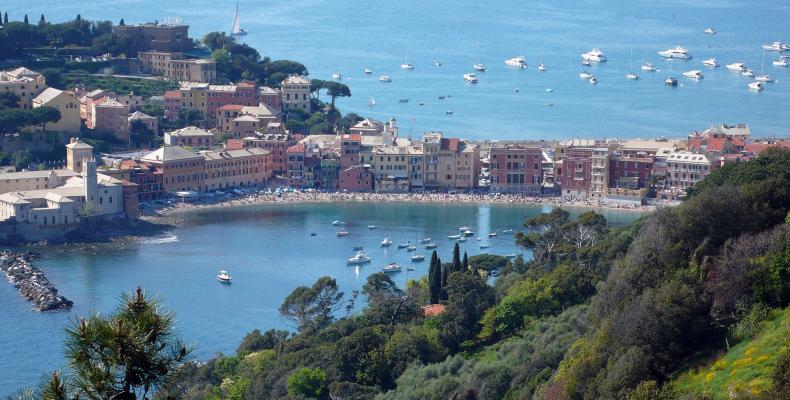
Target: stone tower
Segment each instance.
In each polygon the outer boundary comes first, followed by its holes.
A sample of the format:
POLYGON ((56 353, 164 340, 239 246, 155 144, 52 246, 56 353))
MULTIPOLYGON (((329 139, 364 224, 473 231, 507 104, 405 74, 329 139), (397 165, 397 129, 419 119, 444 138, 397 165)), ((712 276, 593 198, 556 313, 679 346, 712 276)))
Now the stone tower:
POLYGON ((70 143, 66 145, 67 169, 77 172, 83 172, 84 160, 93 160, 93 147, 83 142, 77 138, 71 138, 70 143))
POLYGON ((85 198, 85 205, 91 205, 95 204, 98 194, 97 168, 95 159, 91 158, 92 159, 83 159, 81 162, 83 166, 81 173, 83 180, 83 194, 85 198))

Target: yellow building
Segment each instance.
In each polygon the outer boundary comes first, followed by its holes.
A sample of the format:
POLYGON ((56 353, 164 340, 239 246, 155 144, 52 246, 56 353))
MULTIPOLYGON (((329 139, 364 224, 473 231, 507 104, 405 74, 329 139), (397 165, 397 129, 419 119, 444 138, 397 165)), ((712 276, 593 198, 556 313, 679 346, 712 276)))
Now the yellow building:
POLYGON ((26 68, 21 67, 10 71, 0 71, 0 93, 7 92, 12 92, 20 98, 18 106, 23 109, 32 109, 32 100, 47 88, 44 76, 26 68))
POLYGON ((53 131, 75 133, 79 132, 81 127, 80 106, 80 102, 70 94, 61 90, 53 88, 47 88, 32 100, 32 108, 47 106, 60 110, 61 117, 59 121, 53 123, 49 123, 45 126, 47 131, 53 131))

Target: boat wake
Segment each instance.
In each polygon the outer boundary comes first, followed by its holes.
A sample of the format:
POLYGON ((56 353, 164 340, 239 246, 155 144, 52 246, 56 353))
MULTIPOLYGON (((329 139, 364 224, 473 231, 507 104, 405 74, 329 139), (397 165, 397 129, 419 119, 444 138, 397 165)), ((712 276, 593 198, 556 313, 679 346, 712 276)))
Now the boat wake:
POLYGON ((179 240, 178 236, 174 235, 170 235, 168 236, 163 236, 145 239, 142 240, 141 243, 148 244, 162 244, 178 242, 179 240))

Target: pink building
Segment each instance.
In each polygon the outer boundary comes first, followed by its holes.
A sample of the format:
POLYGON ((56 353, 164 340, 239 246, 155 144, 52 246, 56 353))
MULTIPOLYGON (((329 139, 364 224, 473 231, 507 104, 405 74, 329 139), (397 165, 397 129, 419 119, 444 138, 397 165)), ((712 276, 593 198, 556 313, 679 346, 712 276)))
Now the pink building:
POLYGON ((563 159, 563 164, 561 172, 561 180, 562 194, 569 196, 581 196, 586 197, 590 190, 593 148, 579 147, 573 147, 565 150, 565 155, 563 159))
POLYGON ((373 172, 371 171, 369 166, 354 165, 341 170, 339 178, 338 189, 342 191, 357 192, 371 192, 373 189, 373 172))
POLYGON ((127 106, 107 97, 102 103, 92 105, 92 121, 93 129, 98 132, 110 133, 120 139, 126 142, 129 138, 128 125, 129 112, 127 106))
POLYGON ((296 144, 296 140, 286 132, 281 133, 268 133, 260 134, 253 138, 249 137, 241 139, 244 147, 258 147, 269 151, 272 156, 272 171, 276 174, 282 174, 287 171, 288 163, 288 157, 287 150, 292 146, 296 144))
POLYGON ((654 156, 648 155, 643 155, 639 156, 629 157, 614 156, 609 159, 609 187, 613 188, 634 189, 641 189, 649 186, 653 174, 654 156))
POLYGON ((235 139, 239 139, 247 137, 255 136, 257 130, 262 129, 261 122, 258 118, 248 115, 242 115, 233 119, 230 131, 235 139))
POLYGON ((181 109, 181 93, 177 90, 165 92, 164 96, 164 108, 165 118, 172 120, 178 118, 178 115, 181 109))
POLYGON ((273 110, 282 111, 282 97, 281 92, 275 89, 266 86, 262 86, 260 89, 260 103, 265 104, 273 110))
POLYGON ((357 134, 345 134, 341 136, 340 159, 340 167, 342 171, 352 166, 360 164, 360 156, 359 156, 361 144, 361 135, 357 134))
POLYGON ((538 147, 532 147, 509 145, 502 147, 493 147, 490 151, 490 167, 491 191, 502 193, 519 193, 540 194, 543 177, 542 162, 542 150, 538 147))

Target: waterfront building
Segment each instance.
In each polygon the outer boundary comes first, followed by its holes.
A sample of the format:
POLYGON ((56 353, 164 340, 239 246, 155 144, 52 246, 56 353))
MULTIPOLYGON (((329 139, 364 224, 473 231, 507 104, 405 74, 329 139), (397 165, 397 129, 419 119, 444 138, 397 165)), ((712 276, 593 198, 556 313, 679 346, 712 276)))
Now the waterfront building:
POLYGON ((280 129, 280 124, 276 127, 267 127, 267 131, 263 132, 257 132, 254 136, 242 138, 243 147, 247 148, 254 147, 266 150, 271 153, 271 169, 273 174, 282 174, 286 173, 288 160, 287 149, 295 144, 296 141, 291 134, 287 131, 280 129))
POLYGON ((373 189, 373 174, 370 165, 352 165, 342 170, 339 175, 338 189, 342 191, 355 192, 371 192, 373 189))
POLYGON ((194 49, 194 44, 192 40, 188 35, 188 25, 182 25, 179 20, 169 19, 162 23, 147 23, 135 25, 114 25, 112 29, 114 33, 118 33, 130 39, 128 55, 126 56, 134 57, 141 51, 178 52, 186 52, 194 49))
MULTIPOLYGON (((651 180, 654 175, 654 168, 656 156, 642 153, 626 156, 619 152, 610 155, 609 164, 609 179, 608 188, 633 189, 640 189, 649 187, 651 180)), ((664 172, 660 174, 663 176, 664 172)))
POLYGON ((680 140, 657 139, 658 140, 646 139, 630 139, 622 141, 617 149, 620 157, 639 157, 655 155, 662 149, 671 148, 677 148, 680 143, 680 140))
POLYGON ((571 147, 562 149, 563 156, 560 170, 558 170, 561 181, 561 189, 563 195, 577 198, 585 198, 589 195, 590 185, 592 178, 592 156, 594 147, 571 147))
POLYGON ((360 164, 360 151, 362 142, 360 134, 341 134, 340 157, 340 164, 342 169, 346 169, 352 166, 360 164))
POLYGON ((686 189, 705 178, 711 171, 711 163, 705 155, 684 151, 674 151, 667 157, 666 176, 665 185, 670 188, 681 191, 686 189))
POLYGON ((68 178, 79 175, 79 173, 69 169, 56 169, 54 170, 28 171, 18 172, 8 172, 0 173, 0 193, 10 192, 19 190, 26 191, 54 188, 63 185, 68 178))
POLYGON ((424 169, 423 167, 424 186, 426 190, 444 190, 448 191, 459 190, 471 190, 477 187, 480 168, 480 154, 478 146, 456 138, 444 138, 442 132, 424 132, 422 145, 423 149, 424 169))
POLYGON ((403 193, 409 191, 409 161, 407 156, 408 148, 392 146, 382 146, 374 149, 369 159, 370 164, 374 173, 374 187, 377 192, 396 192, 403 193))
POLYGON ((164 133, 164 144, 168 146, 185 146, 197 149, 206 149, 212 147, 214 144, 214 135, 210 132, 194 126, 189 126, 184 128, 169 132, 164 133))
POLYGON ((0 71, 0 93, 7 92, 11 92, 20 98, 18 104, 19 108, 26 109, 31 109, 33 100, 47 88, 44 76, 32 70, 22 67, 7 71, 0 71))
POLYGON ((139 121, 143 123, 150 132, 157 133, 158 131, 158 120, 156 117, 150 116, 141 112, 137 111, 128 116, 128 125, 130 130, 132 125, 135 121, 139 121))
POLYGON ((308 113, 312 113, 311 104, 311 83, 308 78, 298 75, 292 75, 281 82, 281 88, 283 109, 301 109, 308 113))
POLYGON ((597 147, 592 150, 590 169, 590 196, 596 199, 601 200, 606 197, 610 179, 609 174, 610 159, 609 161, 610 151, 608 147, 597 147))
POLYGON ((543 153, 540 147, 515 144, 493 146, 489 151, 490 169, 490 191, 498 193, 522 193, 536 195, 540 195, 543 179, 543 153))
POLYGON ((135 160, 130 159, 120 161, 119 169, 129 171, 129 181, 137 185, 137 197, 139 202, 144 202, 163 198, 166 194, 163 184, 163 172, 159 170, 153 165, 135 160))
POLYGON ((70 93, 54 88, 47 88, 31 101, 32 108, 47 106, 59 110, 61 116, 60 120, 46 124, 45 130, 50 131, 73 133, 79 133, 81 128, 80 103, 70 93))
POLYGON ((257 148, 249 148, 240 150, 218 151, 203 151, 199 153, 204 158, 204 167, 202 191, 212 191, 240 187, 260 186, 271 178, 271 155, 268 151, 257 148))
POLYGON ((204 159, 201 155, 194 153, 179 146, 165 146, 142 157, 140 161, 155 167, 162 175, 163 191, 170 193, 178 191, 193 191, 197 192, 201 190, 203 186, 204 168, 204 159))

